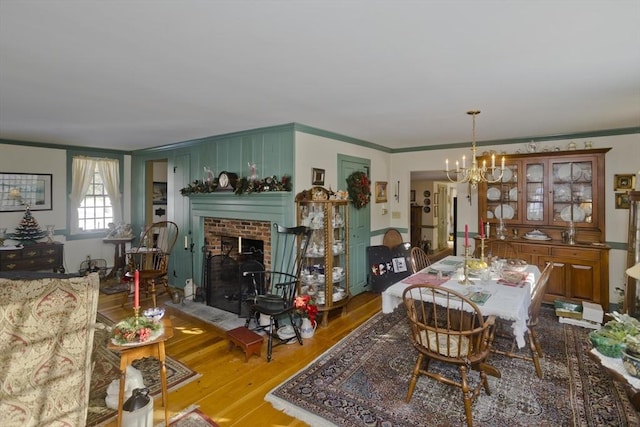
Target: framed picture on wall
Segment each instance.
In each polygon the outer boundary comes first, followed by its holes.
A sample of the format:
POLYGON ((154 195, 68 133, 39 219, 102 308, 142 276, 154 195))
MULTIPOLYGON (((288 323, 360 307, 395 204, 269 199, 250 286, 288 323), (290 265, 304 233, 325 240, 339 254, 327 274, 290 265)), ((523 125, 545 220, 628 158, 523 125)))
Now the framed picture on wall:
POLYGON ((618 209, 630 209, 630 203, 629 194, 627 193, 616 193, 615 198, 615 208, 618 209))
POLYGON ((634 190, 635 186, 635 174, 614 174, 614 190, 617 191, 634 190))
POLYGON ((28 205, 31 211, 52 210, 52 174, 36 174, 14 173, 0 173, 0 211, 23 211, 28 205))
POLYGON ((163 205, 167 204, 167 182, 153 182, 153 190, 152 201, 154 205, 163 205))
POLYGON ((414 190, 410 190, 410 202, 416 202, 416 191, 414 190))
POLYGON ((312 185, 324 186, 325 176, 325 170, 323 169, 316 168, 312 168, 312 185))
POLYGON ((376 203, 383 203, 387 202, 387 182, 385 181, 379 181, 375 182, 375 199, 376 203))

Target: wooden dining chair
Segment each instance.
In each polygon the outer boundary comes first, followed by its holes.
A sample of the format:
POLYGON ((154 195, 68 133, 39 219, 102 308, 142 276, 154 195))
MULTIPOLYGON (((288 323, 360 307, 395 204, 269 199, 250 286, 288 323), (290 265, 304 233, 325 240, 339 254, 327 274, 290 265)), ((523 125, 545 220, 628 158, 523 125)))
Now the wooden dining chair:
POLYGON ((431 262, 427 255, 422 248, 418 247, 412 247, 410 253, 411 265, 412 273, 415 273, 425 268, 431 264, 431 262))
POLYGON ((537 376, 542 379, 543 375, 540 360, 544 354, 537 335, 536 330, 542 303, 553 267, 553 262, 548 262, 532 289, 531 296, 531 302, 529 308, 526 334, 528 339, 528 344, 530 355, 525 354, 516 350, 516 341, 512 334, 507 332, 512 329, 510 322, 499 320, 498 325, 497 339, 505 336, 511 339, 510 350, 502 350, 494 346, 491 351, 494 353, 504 355, 508 357, 531 361, 534 364, 537 376))
POLYGON ((383 245, 388 247, 388 248, 392 249, 399 245, 403 243, 403 239, 402 236, 397 229, 390 229, 385 232, 383 239, 383 245))
MULTIPOLYGON (((484 253, 485 257, 497 257, 501 259, 519 259, 519 252, 517 248, 511 243, 503 240, 493 240, 485 243, 484 253)), ((481 255, 481 249, 479 245, 474 249, 474 257, 478 259, 481 255)))
POLYGON ((410 325, 410 336, 413 347, 417 350, 418 355, 409 384, 405 401, 410 401, 419 376, 425 375, 435 380, 461 389, 467 423, 469 427, 473 425, 471 406, 483 388, 490 395, 487 374, 499 376, 499 371, 485 363, 490 351, 494 331, 495 317, 491 315, 485 319, 477 305, 459 293, 443 287, 421 284, 408 287, 402 294, 410 325), (458 366, 460 373, 460 379, 447 377, 437 372, 429 370, 430 361, 437 361, 458 366), (468 377, 470 369, 479 371, 480 380, 469 384, 468 377))
POLYGON ((246 301, 249 306, 249 313, 244 326, 249 328, 251 320, 255 320, 256 325, 255 329, 267 333, 267 361, 270 362, 272 357, 273 341, 274 334, 281 339, 276 344, 284 344, 296 338, 301 346, 303 343, 299 328, 294 320, 295 302, 304 259, 310 240, 312 229, 304 226, 286 227, 274 223, 273 226, 276 233, 272 243, 272 251, 271 270, 243 271, 243 279, 251 283, 252 294, 247 295, 246 301), (281 338, 276 332, 285 318, 292 327, 295 335, 287 338, 281 338), (260 315, 268 316, 269 320, 269 325, 261 325, 260 320, 260 315))
MULTIPOLYGON (((169 287, 167 277, 170 256, 177 239, 179 231, 177 224, 170 221, 159 221, 146 228, 141 236, 137 247, 127 252, 127 271, 124 278, 130 282, 134 281, 134 271, 138 270, 140 274, 140 290, 152 297, 153 308, 157 306, 156 284, 162 283, 167 292, 169 287)), ((129 289, 123 296, 122 305, 123 307, 132 293, 129 289)))

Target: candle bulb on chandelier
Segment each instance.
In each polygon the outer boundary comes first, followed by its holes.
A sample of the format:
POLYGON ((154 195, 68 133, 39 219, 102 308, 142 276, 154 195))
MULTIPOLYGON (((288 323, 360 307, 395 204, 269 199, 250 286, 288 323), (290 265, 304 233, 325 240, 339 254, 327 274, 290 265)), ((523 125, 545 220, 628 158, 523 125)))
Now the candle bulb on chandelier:
POLYGON ((459 163, 460 162, 456 161, 456 172, 459 172, 459 163))
POLYGON ((465 169, 466 165, 466 157, 464 154, 462 157, 462 168, 465 169))
POLYGON ((483 160, 482 168, 485 169, 486 169, 486 160, 483 160))
POLYGON ((503 155, 501 163, 501 168, 504 169, 505 167, 505 158, 503 155))
POLYGON ((492 154, 491 159, 491 165, 492 169, 495 169, 495 154, 492 154))
POLYGON ((445 171, 448 172, 449 170, 449 163, 447 158, 445 161, 445 171))

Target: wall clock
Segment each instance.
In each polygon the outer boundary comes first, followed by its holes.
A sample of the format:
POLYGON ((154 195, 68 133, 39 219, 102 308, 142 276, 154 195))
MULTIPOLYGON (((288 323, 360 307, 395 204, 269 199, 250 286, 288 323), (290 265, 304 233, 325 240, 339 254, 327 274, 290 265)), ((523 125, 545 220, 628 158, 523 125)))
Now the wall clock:
POLYGON ((426 190, 423 192, 423 196, 426 197, 430 197, 431 195, 430 191, 428 190, 426 190))
POLYGON ((224 171, 219 174, 218 179, 218 186, 216 187, 216 191, 234 191, 237 180, 237 174, 224 171))

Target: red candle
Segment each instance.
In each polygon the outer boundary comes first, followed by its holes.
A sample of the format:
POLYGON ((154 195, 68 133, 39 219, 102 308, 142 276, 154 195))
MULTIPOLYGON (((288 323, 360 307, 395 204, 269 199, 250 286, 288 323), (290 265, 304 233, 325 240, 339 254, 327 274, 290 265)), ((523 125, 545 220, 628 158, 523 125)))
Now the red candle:
POLYGON ((484 222, 482 217, 481 219, 481 223, 480 232, 481 238, 482 238, 486 237, 484 235, 484 222))
POLYGON ((139 306, 139 270, 135 270, 134 277, 134 308, 138 308, 139 306))
POLYGON ((470 246, 468 244, 468 226, 469 225, 465 224, 465 247, 466 247, 470 246))

